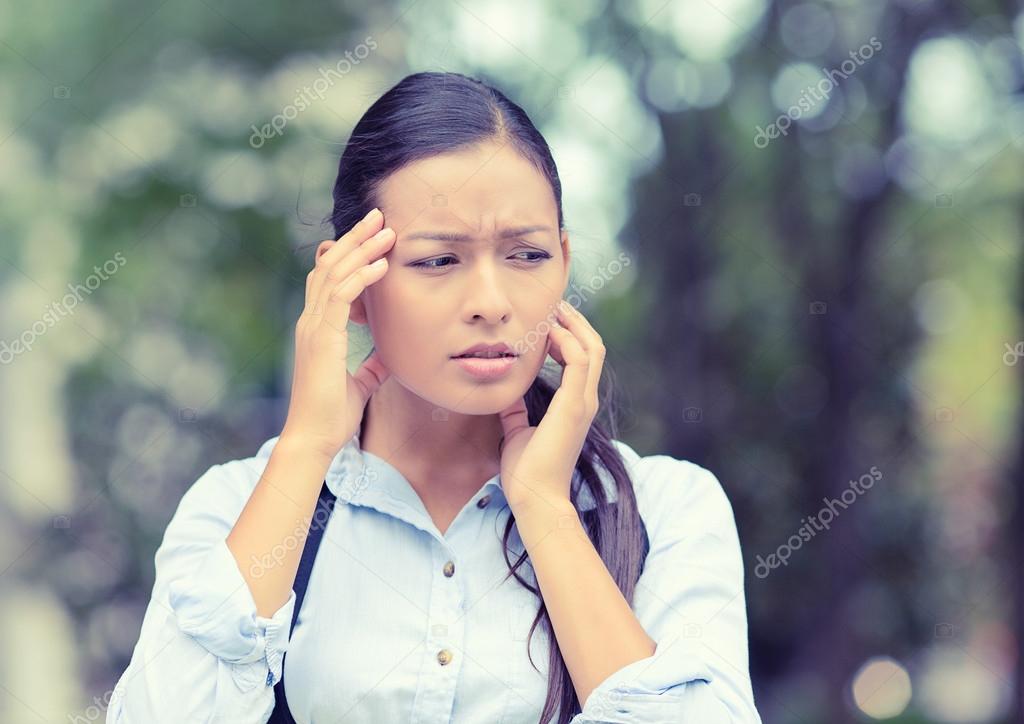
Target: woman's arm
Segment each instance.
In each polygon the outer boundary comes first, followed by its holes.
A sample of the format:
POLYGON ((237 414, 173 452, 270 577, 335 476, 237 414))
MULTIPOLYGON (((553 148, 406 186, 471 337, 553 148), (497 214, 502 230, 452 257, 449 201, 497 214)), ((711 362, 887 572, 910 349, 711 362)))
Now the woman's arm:
POLYGON ((730 503, 715 475, 704 468, 666 456, 639 458, 629 449, 624 455, 651 538, 651 547, 630 608, 585 533, 574 509, 538 505, 528 514, 515 517, 536 574, 557 639, 583 709, 571 723, 692 721, 707 724, 759 724, 748 671, 747 626, 740 545, 730 503))
POLYGON ((156 555, 157 580, 132 661, 113 692, 107 722, 169 722, 214 721, 265 722, 273 708, 273 683, 280 679, 281 659, 288 640, 295 599, 292 587, 323 479, 334 457, 357 431, 368 399, 390 373, 374 354, 352 375, 346 369, 349 312, 355 299, 387 271, 386 253, 395 240, 394 230, 384 227, 381 211, 376 208, 339 239, 320 242, 314 266, 307 276, 305 307, 296 324, 296 358, 287 419, 268 460, 262 448, 255 459, 214 467, 185 494, 156 555))
MULTIPOLYGON (((323 481, 322 462, 279 439, 268 459, 265 446, 256 457, 211 467, 184 495, 155 556, 156 581, 131 662, 114 689, 107 713, 107 724, 152 724, 206 721, 264 724, 274 709, 273 683, 281 678, 281 657, 286 649, 294 603, 291 587, 296 567, 290 561, 290 543, 275 549, 273 541, 288 521, 308 521, 295 508, 323 481), (265 597, 281 597, 281 587, 285 589, 280 605, 258 612, 253 589, 265 597), (230 550, 227 540, 233 530, 241 533, 236 551, 230 550), (269 527, 263 537, 253 533, 261 524, 269 527), (284 474, 290 487, 283 491, 284 474)), ((302 553, 302 540, 296 540, 296 557, 302 553)))
POLYGON ((296 356, 287 419, 271 460, 226 541, 244 576, 260 615, 268 616, 289 598, 303 547, 322 482, 333 458, 355 434, 370 396, 390 374, 376 355, 371 355, 352 376, 347 370, 348 337, 347 328, 352 304, 367 287, 380 279, 388 267, 384 255, 395 241, 394 230, 383 226, 383 214, 376 208, 338 240, 325 240, 319 245, 313 270, 307 275, 305 307, 296 324, 296 356))
POLYGON ((281 437, 275 446, 268 465, 227 538, 226 542, 248 586, 260 616, 270 616, 289 599, 317 499, 331 459, 296 440, 281 437))

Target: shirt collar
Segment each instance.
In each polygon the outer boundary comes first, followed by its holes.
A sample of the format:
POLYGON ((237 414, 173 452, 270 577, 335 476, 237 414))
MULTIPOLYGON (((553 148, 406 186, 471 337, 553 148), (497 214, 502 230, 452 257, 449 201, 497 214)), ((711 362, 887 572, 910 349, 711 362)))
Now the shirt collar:
MULTIPOLYGON (((411 513, 418 518, 428 516, 419 495, 404 476, 386 460, 361 448, 358 430, 336 456, 329 467, 325 479, 328 489, 342 502, 349 505, 366 506, 393 515, 408 519, 411 513)), ((483 483, 480 488, 468 502, 476 505, 485 496, 490 504, 504 505, 505 499, 500 484, 500 476, 496 475, 483 483)))
MULTIPOLYGON (((358 430, 333 459, 324 478, 328 488, 337 499, 345 504, 367 506, 389 514, 405 517, 410 513, 428 515, 419 496, 405 477, 387 461, 361 448, 358 430)), ((485 482, 469 501, 474 504, 486 496, 500 507, 506 503, 500 476, 497 474, 485 482)), ((577 494, 577 508, 582 512, 597 507, 594 498, 579 472, 575 469, 571 484, 573 493, 577 494)), ((617 501, 617 490, 614 480, 603 466, 597 466, 610 503, 617 501)))

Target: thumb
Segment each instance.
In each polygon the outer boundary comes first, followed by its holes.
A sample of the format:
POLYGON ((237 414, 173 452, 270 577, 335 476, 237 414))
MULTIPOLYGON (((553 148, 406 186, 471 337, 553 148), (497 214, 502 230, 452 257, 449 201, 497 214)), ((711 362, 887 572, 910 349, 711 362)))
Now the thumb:
POLYGON ((499 452, 502 448, 505 441, 509 439, 522 430, 529 428, 529 423, 528 414, 524 398, 520 397, 517 401, 511 404, 510 406, 499 412, 499 417, 503 431, 503 438, 499 448, 499 452))
POLYGON ((362 402, 364 406, 371 396, 390 375, 390 370, 382 363, 376 350, 360 365, 353 378, 359 390, 362 402))

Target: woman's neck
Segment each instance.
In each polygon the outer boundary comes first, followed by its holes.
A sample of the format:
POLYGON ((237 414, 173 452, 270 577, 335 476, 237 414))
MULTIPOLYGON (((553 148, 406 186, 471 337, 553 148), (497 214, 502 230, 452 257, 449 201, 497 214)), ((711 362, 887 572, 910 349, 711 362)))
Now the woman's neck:
POLYGON ((465 415, 438 408, 405 388, 392 377, 386 380, 371 397, 365 409, 360 430, 360 448, 385 460, 405 476, 423 500, 471 497, 485 481, 496 474, 500 468, 498 445, 503 430, 497 415, 465 415))

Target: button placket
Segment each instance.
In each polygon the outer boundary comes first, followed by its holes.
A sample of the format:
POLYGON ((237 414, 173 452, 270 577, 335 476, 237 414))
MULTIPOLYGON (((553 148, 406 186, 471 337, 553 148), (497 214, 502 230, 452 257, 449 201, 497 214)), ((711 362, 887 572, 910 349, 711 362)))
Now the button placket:
POLYGON ((450 717, 454 705, 455 689, 463 659, 459 654, 464 644, 464 621, 460 614, 463 603, 461 586, 459 580, 453 580, 455 569, 454 555, 450 549, 435 538, 431 544, 432 567, 430 602, 428 609, 429 621, 422 682, 416 698, 417 711, 431 712, 441 718, 450 717))

